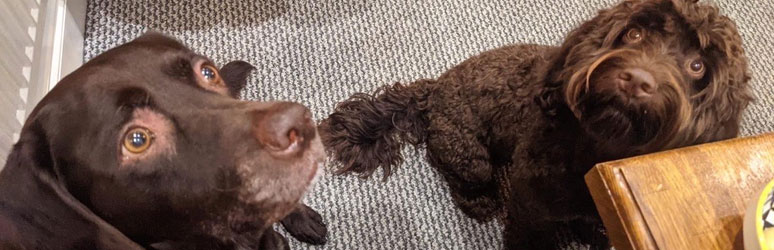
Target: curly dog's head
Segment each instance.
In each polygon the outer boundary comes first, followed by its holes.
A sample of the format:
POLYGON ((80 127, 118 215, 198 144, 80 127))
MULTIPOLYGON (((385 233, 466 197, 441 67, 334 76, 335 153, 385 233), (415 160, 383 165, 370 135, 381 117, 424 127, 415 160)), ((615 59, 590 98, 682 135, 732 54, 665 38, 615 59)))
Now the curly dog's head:
POLYGON ((715 6, 683 0, 627 0, 614 7, 604 10, 569 34, 548 69, 547 80, 553 83, 560 97, 578 120, 586 133, 604 146, 608 153, 635 152, 640 153, 729 138, 737 135, 741 112, 752 99, 748 89, 749 74, 740 36, 734 23, 728 17, 720 15, 715 6))

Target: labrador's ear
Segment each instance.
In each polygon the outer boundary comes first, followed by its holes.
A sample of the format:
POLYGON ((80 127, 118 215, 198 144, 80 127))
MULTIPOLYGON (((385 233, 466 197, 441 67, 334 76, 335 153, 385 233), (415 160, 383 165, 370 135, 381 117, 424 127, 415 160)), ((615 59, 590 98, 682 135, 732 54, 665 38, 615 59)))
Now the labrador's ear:
POLYGON ((28 124, 24 127, 18 142, 14 146, 8 157, 4 170, 22 168, 26 169, 25 171, 45 172, 55 176, 56 172, 54 168, 49 146, 42 128, 35 120, 29 118, 28 124))
POLYGON ((241 91, 246 85, 247 79, 250 73, 255 67, 249 63, 242 61, 237 60, 228 63, 221 68, 220 73, 221 76, 228 88, 228 92, 230 97, 238 98, 241 91))
POLYGON ((95 214, 84 204, 72 195, 63 181, 54 156, 52 152, 47 128, 42 124, 57 124, 45 120, 39 112, 33 112, 22 130, 19 141, 15 144, 0 175, 0 216, 11 218, 9 222, 11 235, 0 235, 0 246, 7 244, 24 246, 31 243, 46 249, 55 244, 67 248, 104 249, 142 249, 139 245, 131 240, 114 227, 95 214), (41 246, 38 242, 45 242, 41 246), (32 220, 22 218, 35 218, 32 220))

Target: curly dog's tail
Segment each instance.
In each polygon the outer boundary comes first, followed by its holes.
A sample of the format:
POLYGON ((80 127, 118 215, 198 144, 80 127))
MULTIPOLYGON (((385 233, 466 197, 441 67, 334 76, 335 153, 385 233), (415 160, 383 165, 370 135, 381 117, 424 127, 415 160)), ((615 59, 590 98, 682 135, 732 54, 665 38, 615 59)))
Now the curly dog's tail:
POLYGON ((334 173, 341 174, 353 172, 358 173, 360 177, 367 178, 378 168, 382 166, 385 180, 391 173, 393 169, 403 163, 402 148, 405 144, 418 145, 424 143, 426 138, 426 130, 428 123, 424 113, 427 108, 427 97, 435 80, 420 80, 408 85, 397 83, 391 86, 384 86, 380 88, 372 95, 361 93, 354 94, 348 99, 338 104, 332 114, 326 119, 321 122, 319 129, 323 143, 329 153, 342 166, 334 173))

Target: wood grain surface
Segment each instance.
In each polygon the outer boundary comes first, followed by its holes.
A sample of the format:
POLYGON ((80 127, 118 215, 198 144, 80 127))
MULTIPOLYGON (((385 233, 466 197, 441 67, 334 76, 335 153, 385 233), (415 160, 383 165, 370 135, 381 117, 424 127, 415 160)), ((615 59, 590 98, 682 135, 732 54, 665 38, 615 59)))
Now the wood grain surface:
POLYGON ((586 174, 585 178, 615 249, 742 249, 741 234, 744 212, 748 204, 767 183, 774 178, 774 133, 760 136, 736 139, 684 148, 599 164, 586 174))

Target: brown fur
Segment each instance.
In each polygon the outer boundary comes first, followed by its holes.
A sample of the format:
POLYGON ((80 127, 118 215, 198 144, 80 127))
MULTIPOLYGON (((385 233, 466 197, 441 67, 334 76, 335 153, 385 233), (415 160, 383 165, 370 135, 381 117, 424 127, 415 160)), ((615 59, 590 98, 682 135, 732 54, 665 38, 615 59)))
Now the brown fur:
POLYGON ((482 221, 490 219, 506 204, 506 246, 510 248, 549 249, 561 248, 573 240, 600 248, 607 247, 607 239, 582 177, 595 163, 673 148, 736 137, 741 113, 752 99, 748 87, 749 74, 740 36, 733 22, 711 5, 680 0, 627 0, 600 13, 571 32, 560 47, 536 45, 511 45, 485 52, 461 63, 436 79, 423 79, 407 85, 398 84, 383 87, 373 95, 357 94, 337 106, 335 111, 321 125, 321 138, 334 159, 341 163, 338 173, 356 172, 365 178, 381 166, 388 176, 402 161, 400 150, 403 144, 426 145, 429 163, 443 175, 450 188, 454 202, 468 215, 482 221), (641 69, 651 74, 657 87, 648 98, 628 97, 620 88, 621 71, 633 68, 641 69), (643 39, 637 42, 628 42, 622 38, 632 28, 643 30, 643 39), (707 70, 702 74, 689 71, 688 64, 699 57, 707 70))
POLYGON ((241 101, 234 98, 244 86, 253 66, 244 61, 234 61, 217 70, 211 60, 192 51, 175 39, 156 32, 149 32, 132 41, 98 55, 61 80, 36 106, 27 119, 0 175, 0 249, 290 249, 286 238, 274 230, 274 223, 280 222, 289 234, 304 242, 315 244, 325 244, 327 229, 319 214, 300 202, 324 158, 323 150, 308 109, 298 103, 241 101), (133 151, 127 143, 131 130, 145 131, 145 149, 133 151), (202 71, 209 67, 215 77, 208 79, 202 71))

